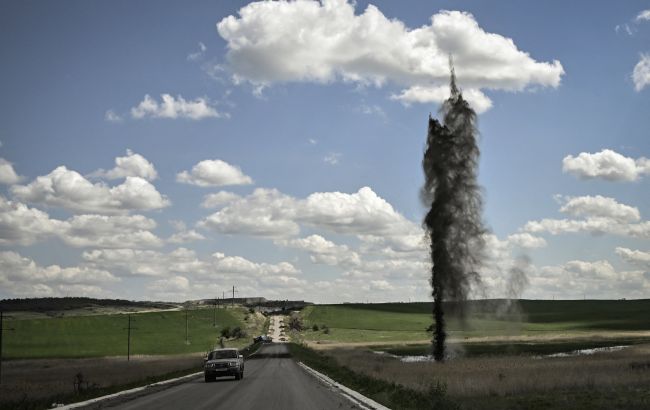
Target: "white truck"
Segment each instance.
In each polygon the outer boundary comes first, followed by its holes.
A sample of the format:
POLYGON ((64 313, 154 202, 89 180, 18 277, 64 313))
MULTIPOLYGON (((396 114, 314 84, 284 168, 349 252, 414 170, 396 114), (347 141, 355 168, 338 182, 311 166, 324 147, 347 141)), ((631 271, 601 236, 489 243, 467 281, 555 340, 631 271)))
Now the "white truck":
POLYGON ((242 380, 244 373, 244 361, 243 357, 236 348, 225 348, 221 349, 217 349, 210 352, 205 359, 204 370, 205 382, 215 381, 216 377, 229 376, 234 376, 236 380, 242 380))

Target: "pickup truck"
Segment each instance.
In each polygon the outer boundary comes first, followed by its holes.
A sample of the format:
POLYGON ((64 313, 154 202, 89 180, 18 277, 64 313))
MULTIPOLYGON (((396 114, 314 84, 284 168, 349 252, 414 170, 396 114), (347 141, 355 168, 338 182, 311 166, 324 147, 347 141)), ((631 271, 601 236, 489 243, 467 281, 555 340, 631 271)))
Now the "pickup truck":
POLYGON ((205 359, 204 370, 205 382, 215 381, 216 377, 227 376, 234 376, 236 380, 242 380, 244 373, 244 359, 237 349, 233 348, 226 348, 222 349, 217 349, 210 352, 205 359))

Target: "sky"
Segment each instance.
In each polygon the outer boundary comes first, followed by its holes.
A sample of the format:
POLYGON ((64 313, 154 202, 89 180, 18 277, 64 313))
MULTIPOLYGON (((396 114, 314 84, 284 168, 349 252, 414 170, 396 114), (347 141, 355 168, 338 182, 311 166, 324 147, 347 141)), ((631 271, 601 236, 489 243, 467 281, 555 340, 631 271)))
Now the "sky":
POLYGON ((343 0, 258 2, 234 1, 6 1, 0 5, 0 298, 71 296, 175 301, 220 297, 235 285, 239 296, 331 302, 431 301, 429 256, 421 222, 426 210, 418 195, 424 179, 421 166, 429 115, 436 116, 448 93, 450 55, 461 91, 478 114, 480 158, 479 181, 483 189, 486 250, 481 282, 471 297, 519 297, 535 299, 650 298, 650 3, 646 1, 408 1, 348 1, 343 0), (528 281, 516 292, 508 285, 512 267, 523 267, 528 281))

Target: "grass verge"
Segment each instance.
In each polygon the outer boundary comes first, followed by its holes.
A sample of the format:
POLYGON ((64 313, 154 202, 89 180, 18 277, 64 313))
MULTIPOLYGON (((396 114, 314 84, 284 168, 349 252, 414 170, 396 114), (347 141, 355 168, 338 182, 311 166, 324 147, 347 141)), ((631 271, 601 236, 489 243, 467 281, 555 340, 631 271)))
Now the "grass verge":
POLYGON ((53 403, 63 403, 68 404, 75 403, 99 397, 116 393, 122 391, 144 386, 154 383, 187 375, 200 371, 201 367, 193 367, 188 369, 176 371, 156 376, 151 376, 136 382, 109 386, 105 387, 89 388, 78 393, 69 393, 56 395, 38 399, 31 399, 25 395, 21 400, 8 401, 4 402, 0 400, 0 410, 39 410, 52 408, 53 403))
POLYGON ((358 373, 347 367, 339 365, 334 358, 325 355, 302 345, 291 343, 288 346, 293 357, 298 360, 344 385, 392 409, 405 409, 403 410, 434 408, 438 410, 459 409, 459 406, 447 398, 445 385, 440 383, 432 384, 426 392, 417 391, 398 384, 378 379, 358 373))

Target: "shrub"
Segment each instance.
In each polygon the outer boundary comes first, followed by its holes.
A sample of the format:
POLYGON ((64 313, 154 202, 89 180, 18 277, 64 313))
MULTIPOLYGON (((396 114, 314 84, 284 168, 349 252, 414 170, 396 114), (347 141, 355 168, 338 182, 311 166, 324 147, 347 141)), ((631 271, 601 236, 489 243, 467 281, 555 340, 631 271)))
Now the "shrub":
POLYGON ((313 332, 314 331, 318 331, 319 329, 318 325, 316 324, 315 323, 312 327, 313 332))
POLYGON ((289 319, 288 327, 292 330, 298 331, 302 331, 303 329, 303 325, 302 320, 298 314, 294 313, 292 313, 289 319))
POLYGON ((232 329, 231 333, 231 337, 237 338, 238 339, 247 337, 246 332, 242 329, 240 327, 236 327, 232 329))
POLYGON ((221 336, 225 338, 230 338, 232 333, 231 334, 231 329, 228 325, 221 330, 221 336))

